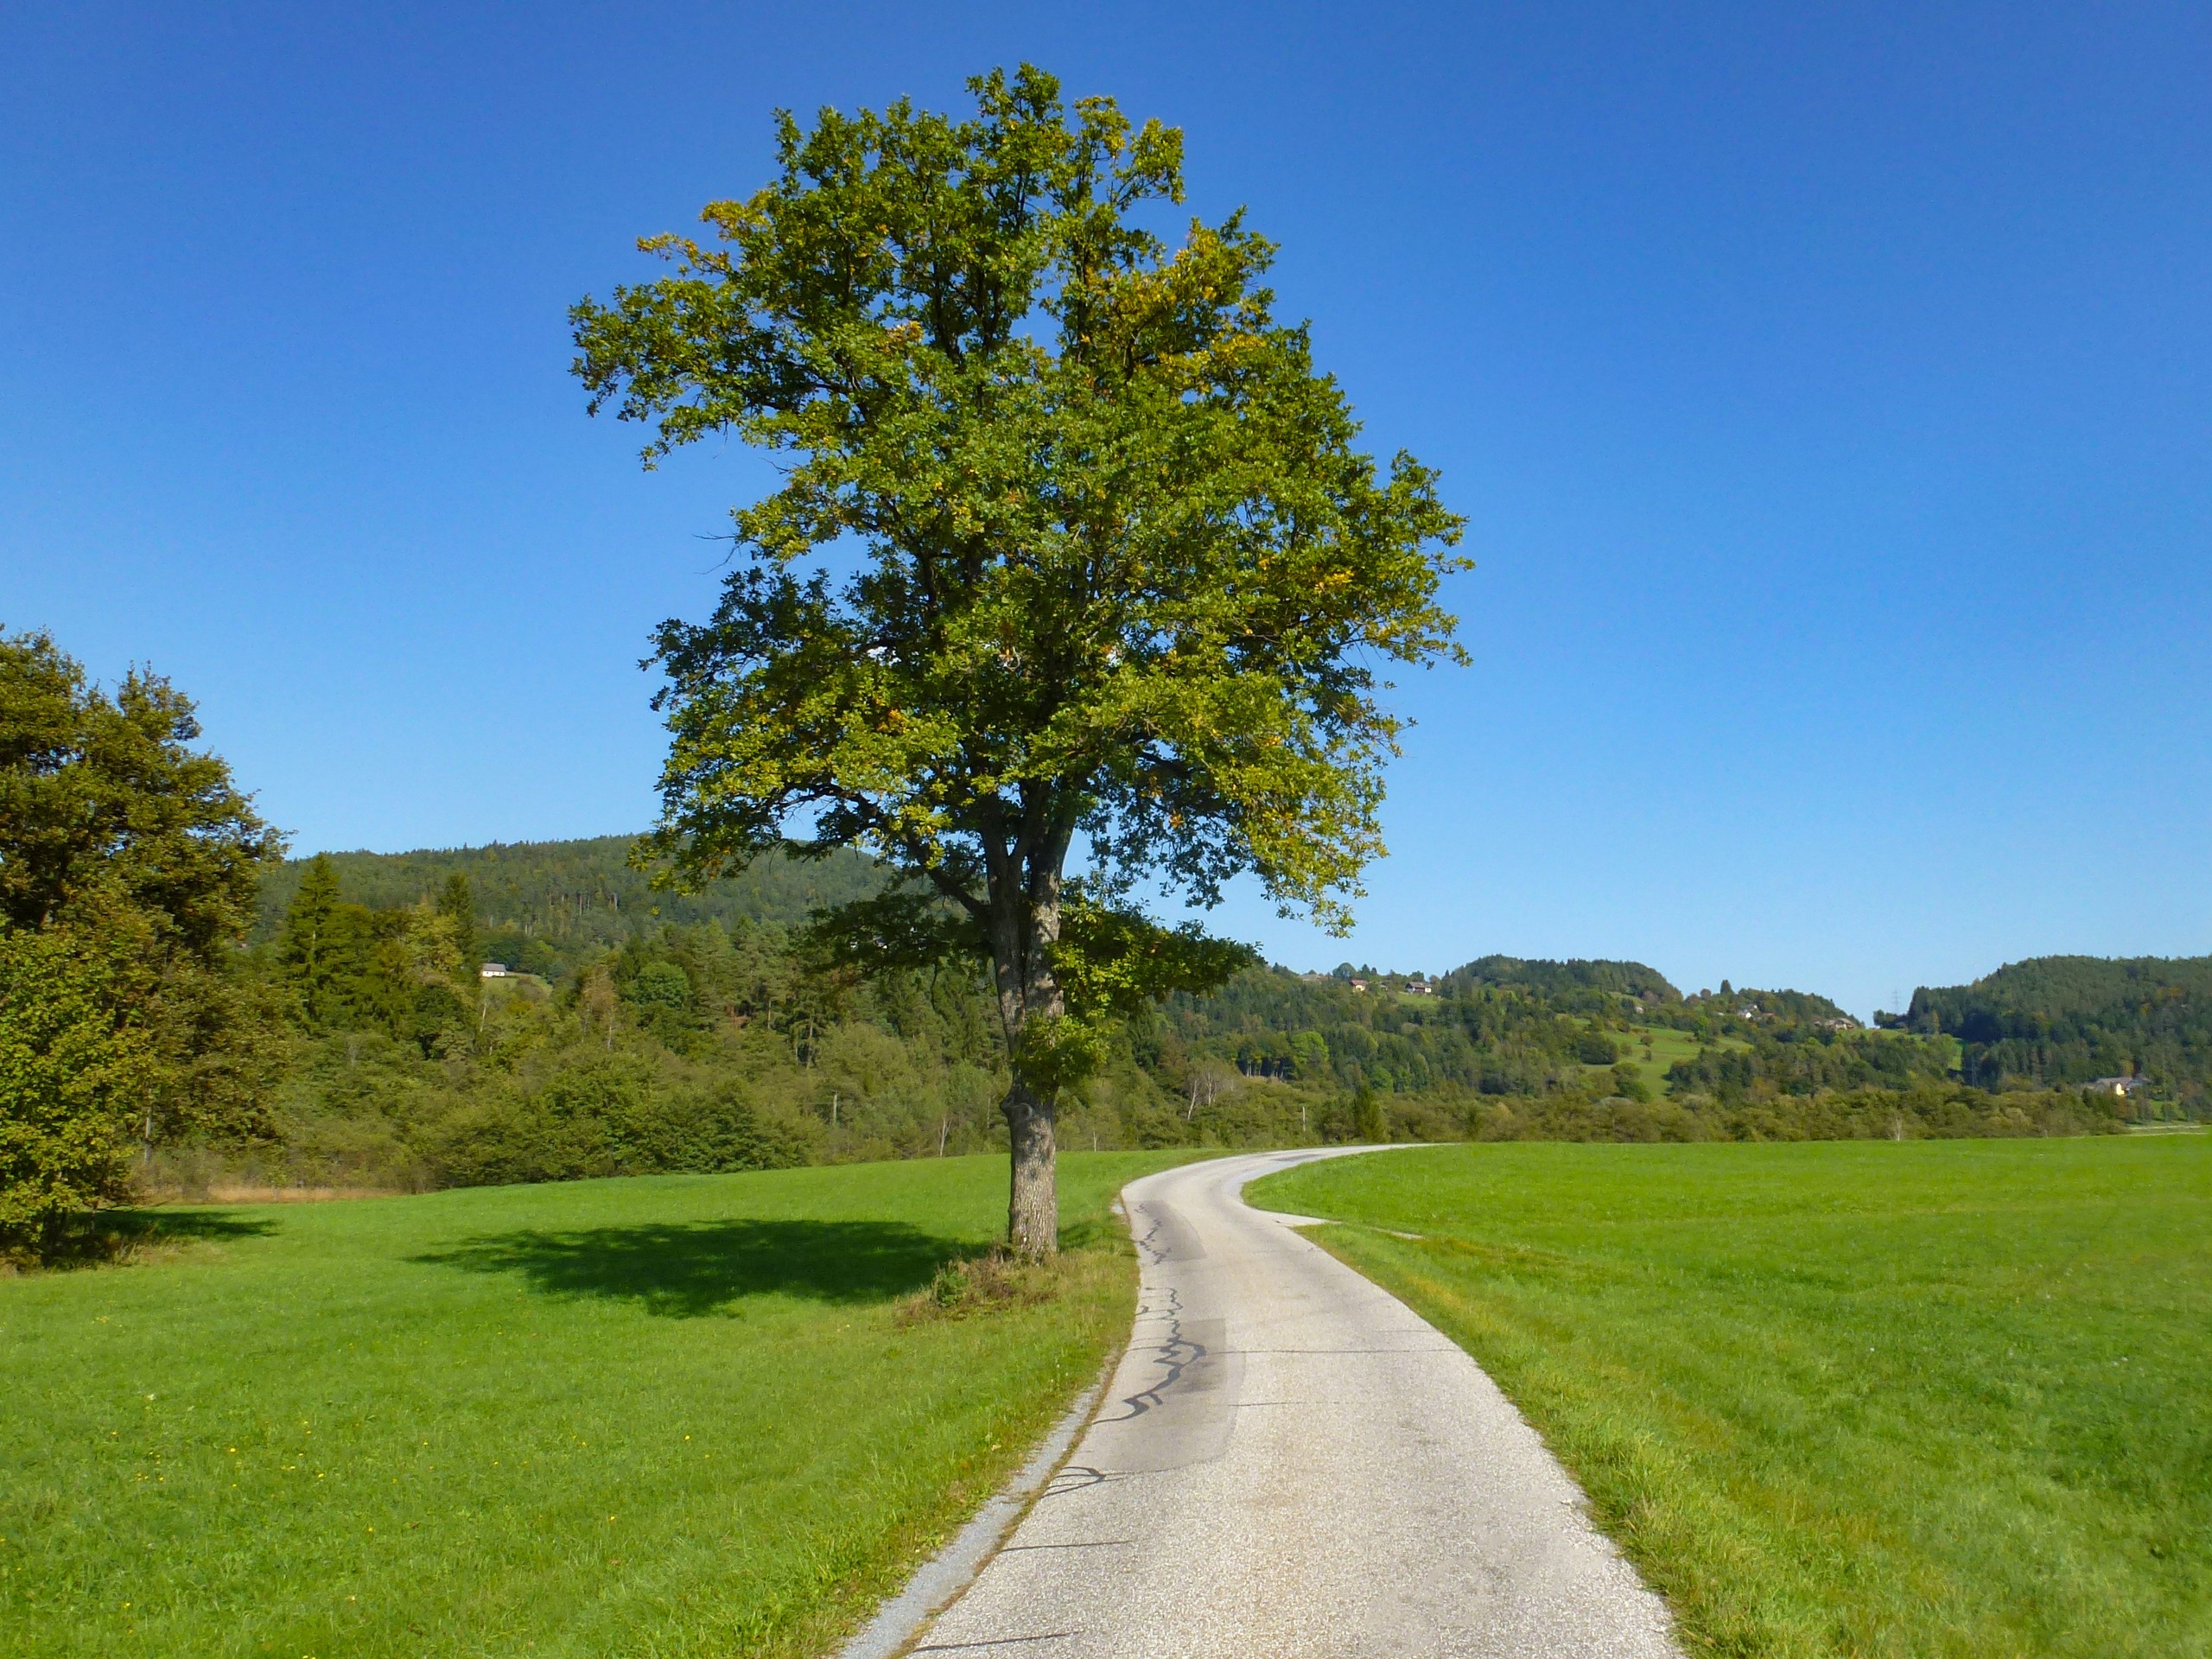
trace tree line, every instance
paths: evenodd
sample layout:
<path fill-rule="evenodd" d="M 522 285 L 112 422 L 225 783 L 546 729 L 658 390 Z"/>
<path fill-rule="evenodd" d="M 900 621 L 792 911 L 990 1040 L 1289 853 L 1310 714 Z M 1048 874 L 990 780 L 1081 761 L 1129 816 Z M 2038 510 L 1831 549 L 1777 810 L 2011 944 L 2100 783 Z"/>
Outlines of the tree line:
<path fill-rule="evenodd" d="M 1959 1071 L 1967 1080 L 1989 1089 L 2066 1089 L 2107 1079 L 2135 1079 L 2149 1097 L 2190 1116 L 2203 1115 L 2212 1091 L 2212 957 L 2111 959 L 2056 956 L 2011 964 L 1967 986 L 1917 988 L 1903 1014 L 1877 1017 L 1898 1030 L 1948 1036 L 1960 1046 Z"/>
<path fill-rule="evenodd" d="M 290 861 L 201 737 L 189 699 L 150 673 L 104 692 L 44 634 L 0 642 L 0 1243 L 48 1252 L 91 1213 L 145 1192 L 195 1194 L 227 1185 L 395 1188 L 1006 1150 L 1006 1036 L 989 978 L 973 957 L 917 957 L 886 930 L 905 915 L 887 872 L 859 855 L 767 859 L 684 895 L 653 888 L 624 838 Z M 1300 975 L 1247 956 L 1212 991 L 1123 1000 L 1057 1102 L 1062 1143 L 1081 1147 L 1289 1144 L 1406 1138 L 1685 1139 L 2082 1132 L 2203 1106 L 2209 963 L 2022 963 L 1961 991 L 1922 992 L 1890 1028 L 1862 1029 L 1825 998 L 1789 990 L 1683 993 L 1643 963 L 1484 957 L 1433 978 L 1352 969 Z M 2158 1084 L 2152 1098 L 2084 1096 L 2079 1084 L 2123 1071 Z M 830 923 L 872 916 L 874 946 Z"/>

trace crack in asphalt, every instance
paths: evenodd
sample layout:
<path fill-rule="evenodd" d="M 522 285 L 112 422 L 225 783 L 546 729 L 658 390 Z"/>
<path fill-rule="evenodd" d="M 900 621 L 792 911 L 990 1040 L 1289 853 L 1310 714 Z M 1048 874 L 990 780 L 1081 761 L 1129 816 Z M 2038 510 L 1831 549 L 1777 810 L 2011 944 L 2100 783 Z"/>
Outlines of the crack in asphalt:
<path fill-rule="evenodd" d="M 1382 1659 L 1546 1652 L 1587 1659 L 1681 1659 L 1668 1638 L 1666 1611 L 1589 1523 L 1578 1491 L 1524 1421 L 1454 1343 L 1308 1241 L 1242 1205 L 1236 1189 L 1251 1175 L 1306 1160 L 1283 1155 L 1150 1175 L 1122 1201 L 1141 1272 L 1139 1313 L 1104 1404 L 1011 1540 L 912 1652 L 995 1658 L 1052 1647 L 1090 1659 Z M 1419 1365 L 1335 1363 L 1338 1359 L 1420 1357 Z M 1074 1620 L 1037 1630 L 1040 1614 Z"/>
<path fill-rule="evenodd" d="M 1185 1333 L 1183 1325 L 1184 1312 L 1179 1290 L 1173 1287 L 1163 1287 L 1167 1302 L 1166 1308 L 1141 1307 L 1138 1320 L 1164 1319 L 1166 1325 L 1166 1337 L 1154 1348 L 1154 1363 L 1165 1368 L 1165 1375 L 1151 1386 L 1120 1401 L 1128 1409 L 1116 1416 L 1101 1416 L 1096 1421 L 1103 1424 L 1130 1421 L 1164 1404 L 1166 1395 L 1192 1366 L 1206 1357 L 1210 1350 Z M 1158 1230 L 1160 1224 L 1156 1217 L 1147 1239 Z"/>
<path fill-rule="evenodd" d="M 1007 1546 L 1000 1553 L 1007 1554 L 1033 1551 L 1130 1547 L 1138 1541 L 1134 1539 L 1041 1543 Z"/>
<path fill-rule="evenodd" d="M 1080 1632 L 1071 1630 L 984 1640 L 976 1642 L 920 1645 L 910 1650 L 913 1653 L 956 1652 L 970 1651 L 1039 1642 L 1069 1639 Z"/>

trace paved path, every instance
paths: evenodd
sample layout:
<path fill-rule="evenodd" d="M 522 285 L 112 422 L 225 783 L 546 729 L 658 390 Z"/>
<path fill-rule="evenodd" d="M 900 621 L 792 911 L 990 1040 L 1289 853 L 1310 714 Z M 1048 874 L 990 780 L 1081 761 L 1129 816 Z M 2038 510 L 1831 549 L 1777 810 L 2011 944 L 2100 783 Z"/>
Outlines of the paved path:
<path fill-rule="evenodd" d="M 1002 1549 L 912 1651 L 1022 1659 L 1420 1659 L 1420 1656 L 1675 1659 L 1663 1606 L 1585 1518 L 1577 1490 L 1514 1408 L 1466 1354 L 1399 1302 L 1237 1195 L 1247 1179 L 1324 1154 L 1246 1155 L 1188 1166 L 1134 1183 L 1124 1194 L 1142 1261 L 1142 1296 L 1131 1344 L 1097 1416 L 1061 1473 Z"/>

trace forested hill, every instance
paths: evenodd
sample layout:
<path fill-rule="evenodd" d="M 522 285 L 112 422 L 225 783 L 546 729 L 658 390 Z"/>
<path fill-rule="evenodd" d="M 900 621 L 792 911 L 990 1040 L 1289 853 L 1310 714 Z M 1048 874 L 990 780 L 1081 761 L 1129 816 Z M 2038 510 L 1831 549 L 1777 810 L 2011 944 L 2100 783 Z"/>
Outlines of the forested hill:
<path fill-rule="evenodd" d="M 1961 1044 L 1961 1071 L 1966 1080 L 1983 1087 L 2065 1086 L 2112 1077 L 2142 1076 L 2162 1095 L 2200 1098 L 2212 1084 L 2212 957 L 2174 959 L 2050 957 L 2015 963 L 1967 986 L 1918 988 L 1904 1016 L 1884 1020 L 1914 1031 L 1949 1034 Z"/>
<path fill-rule="evenodd" d="M 647 875 L 627 863 L 632 837 L 615 836 L 390 854 L 356 851 L 328 855 L 345 899 L 380 912 L 414 905 L 434 895 L 454 874 L 466 874 L 473 892 L 484 957 L 550 977 L 665 922 L 689 926 L 712 921 L 797 925 L 812 910 L 861 896 L 877 886 L 876 867 L 862 855 L 847 852 L 812 863 L 773 857 L 690 895 L 652 890 Z M 271 869 L 262 884 L 255 942 L 275 938 L 308 862 L 294 859 Z"/>
<path fill-rule="evenodd" d="M 270 873 L 257 946 L 243 965 L 284 1023 L 282 1069 L 255 1135 L 288 1183 L 379 1186 L 504 1180 L 976 1150 L 1002 1145 L 1003 1046 L 979 974 L 831 969 L 794 948 L 789 930 L 813 910 L 863 894 L 881 878 L 866 858 L 770 861 L 694 895 L 658 893 L 627 861 L 627 837 L 333 858 L 337 889 L 302 887 L 302 862 Z M 1721 986 L 1689 995 L 1639 962 L 1485 957 L 1434 977 L 1343 967 L 1327 976 L 1255 964 L 1210 997 L 1177 996 L 1109 1034 L 1103 1071 L 1061 1104 L 1064 1145 L 1291 1145 L 1330 1139 L 1683 1138 L 2068 1132 L 2199 1109 L 2211 1051 L 2212 963 L 2034 963 L 1914 1001 L 1918 1032 L 1866 1031 L 1824 996 Z M 2063 1084 L 2134 1069 L 2167 1081 L 2144 1096 L 2093 1103 Z M 479 977 L 484 959 L 522 969 L 529 977 Z"/>
<path fill-rule="evenodd" d="M 1603 960 L 1527 960 L 1491 954 L 1446 975 L 1441 983 L 1449 995 L 1481 987 L 1518 986 L 1554 998 L 1580 991 L 1629 995 L 1648 1002 L 1675 1003 L 1682 1001 L 1681 993 L 1659 972 L 1640 963 Z"/>

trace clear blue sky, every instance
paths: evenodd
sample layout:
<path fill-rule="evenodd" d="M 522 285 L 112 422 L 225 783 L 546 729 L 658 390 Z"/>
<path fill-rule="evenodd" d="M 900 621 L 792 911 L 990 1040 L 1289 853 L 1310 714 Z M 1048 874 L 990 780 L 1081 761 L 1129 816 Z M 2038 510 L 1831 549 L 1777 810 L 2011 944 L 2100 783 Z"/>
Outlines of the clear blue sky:
<path fill-rule="evenodd" d="M 2202 6 L 137 6 L 10 7 L 0 38 L 0 624 L 47 626 L 103 677 L 148 661 L 200 699 L 208 734 L 299 849 L 455 844 L 628 830 L 648 822 L 661 741 L 637 664 L 652 622 L 708 607 L 724 511 L 764 477 L 743 452 L 703 448 L 645 476 L 633 429 L 587 419 L 568 368 L 564 307 L 645 268 L 630 245 L 765 178 L 772 106 L 958 101 L 966 73 L 1026 58 L 1186 130 L 1193 208 L 1212 218 L 1239 204 L 1284 248 L 1276 284 L 1387 452 L 1403 444 L 1440 468 L 1481 568 L 1452 588 L 1477 665 L 1405 685 L 1411 733 L 1357 936 L 1337 943 L 1241 899 L 1216 920 L 1292 963 L 1446 968 L 1484 951 L 1641 957 L 1678 980 L 1819 988 L 1859 1011 L 2035 953 L 2196 954 L 2212 948 L 2212 12 Z"/>

